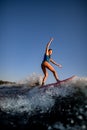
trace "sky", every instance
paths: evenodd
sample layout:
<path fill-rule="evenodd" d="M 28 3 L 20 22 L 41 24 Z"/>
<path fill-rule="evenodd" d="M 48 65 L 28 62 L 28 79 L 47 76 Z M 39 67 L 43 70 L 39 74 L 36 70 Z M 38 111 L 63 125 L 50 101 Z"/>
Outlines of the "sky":
<path fill-rule="evenodd" d="M 60 64 L 62 64 L 62 69 L 58 68 L 57 66 L 53 65 L 58 74 L 60 79 L 64 79 L 73 75 L 76 75 L 82 77 L 87 77 L 87 1 L 85 0 L 0 0 L 0 80 L 18 81 L 34 73 L 39 74 L 43 76 L 43 73 L 41 69 L 41 64 L 45 50 L 46 45 L 49 41 L 52 36 L 54 39 L 50 46 L 51 49 L 52 47 L 53 52 L 52 56 L 53 60 Z M 48 70 L 49 76 L 46 82 L 55 82 L 55 80 L 51 72 L 49 71 Z"/>

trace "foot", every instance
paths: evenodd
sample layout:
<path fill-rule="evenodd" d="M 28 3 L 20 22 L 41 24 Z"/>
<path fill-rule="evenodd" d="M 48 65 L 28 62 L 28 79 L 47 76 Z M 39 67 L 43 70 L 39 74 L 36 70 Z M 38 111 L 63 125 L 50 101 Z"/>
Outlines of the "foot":
<path fill-rule="evenodd" d="M 60 82 L 59 78 L 58 80 L 57 78 L 57 82 Z"/>
<path fill-rule="evenodd" d="M 44 82 L 42 82 L 42 87 L 44 84 Z"/>

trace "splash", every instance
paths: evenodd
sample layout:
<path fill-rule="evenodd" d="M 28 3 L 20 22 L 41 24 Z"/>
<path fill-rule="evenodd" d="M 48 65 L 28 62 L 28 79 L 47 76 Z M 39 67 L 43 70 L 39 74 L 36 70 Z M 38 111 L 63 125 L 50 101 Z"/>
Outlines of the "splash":
<path fill-rule="evenodd" d="M 37 85 L 41 85 L 42 81 L 42 76 L 43 75 L 34 73 L 28 76 L 24 79 L 17 82 L 17 84 L 20 84 L 25 85 L 31 87 L 33 87 Z"/>
<path fill-rule="evenodd" d="M 4 115 L 0 117 L 0 124 L 2 121 L 4 125 L 6 122 L 9 126 L 9 124 L 13 124 L 11 128 L 15 125 L 16 127 L 19 126 L 27 125 L 27 128 L 31 129 L 35 129 L 39 122 L 43 127 L 43 123 L 46 128 L 46 130 L 58 129 L 61 130 L 78 130 L 76 129 L 82 130 L 86 130 L 87 128 L 87 77 L 75 77 L 73 80 L 63 84 L 60 86 L 56 86 L 54 87 L 53 85 L 49 87 L 44 88 L 40 88 L 37 85 L 33 84 L 40 80 L 40 75 L 39 75 L 34 74 L 30 76 L 23 80 L 23 82 L 20 82 L 20 85 L 12 86 L 13 87 L 9 86 L 0 86 L 0 115 Z M 32 87 L 32 84 L 36 86 L 29 88 L 30 84 Z M 33 80 L 32 82 L 30 81 Z M 3 116 L 3 121 L 2 119 Z"/>
<path fill-rule="evenodd" d="M 5 86 L 0 89 L 0 95 L 1 99 L 0 102 L 0 106 L 3 110 L 8 111 L 23 112 L 25 111 L 30 113 L 31 112 L 35 110 L 33 109 L 39 108 L 43 111 L 45 111 L 48 109 L 46 108 L 51 108 L 54 104 L 55 102 L 54 97 L 56 98 L 60 97 L 61 99 L 69 96 L 73 96 L 74 93 L 83 93 L 83 95 L 87 97 L 87 78 L 81 78 L 77 77 L 75 78 L 71 81 L 66 84 L 67 83 L 65 83 L 60 86 L 58 86 L 54 87 L 53 85 L 49 87 L 45 88 L 40 88 L 39 90 L 39 86 L 36 85 L 36 83 L 40 84 L 41 79 L 41 75 L 39 75 L 33 74 L 22 81 L 18 87 L 18 85 L 10 87 Z M 30 87 L 32 89 L 29 89 L 29 85 Z M 33 86 L 35 87 L 32 87 Z"/>

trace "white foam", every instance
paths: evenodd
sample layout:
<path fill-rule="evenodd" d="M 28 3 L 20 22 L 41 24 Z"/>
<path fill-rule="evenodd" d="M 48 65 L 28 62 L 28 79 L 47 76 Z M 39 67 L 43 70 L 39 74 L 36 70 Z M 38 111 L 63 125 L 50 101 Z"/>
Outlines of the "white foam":
<path fill-rule="evenodd" d="M 23 84 L 28 86 L 32 86 L 41 85 L 42 81 L 42 76 L 43 75 L 34 73 L 21 80 L 16 83 L 21 84 Z"/>
<path fill-rule="evenodd" d="M 10 96 L 10 94 L 6 95 L 8 96 L 6 97 L 3 96 L 0 100 L 0 108 L 5 111 L 18 112 L 23 112 L 25 111 L 29 113 L 33 112 L 37 109 L 40 109 L 42 114 L 42 112 L 45 112 L 49 110 L 47 109 L 49 109 L 53 106 L 55 102 L 55 98 L 53 97 L 62 97 L 60 98 L 70 96 L 76 91 L 75 88 L 79 88 L 81 92 L 82 91 L 86 96 L 87 94 L 87 78 L 78 78 L 80 77 L 76 78 L 70 83 L 70 82 L 67 84 L 63 84 L 63 86 L 59 87 L 60 86 L 56 87 L 52 86 L 45 89 L 46 88 L 43 88 L 39 89 L 39 87 L 35 87 L 33 88 L 29 91 L 23 95 L 21 94 L 20 96 L 19 94 L 15 96 Z"/>
<path fill-rule="evenodd" d="M 59 122 L 54 123 L 54 125 L 52 126 L 52 129 L 51 129 L 51 126 L 50 129 L 48 128 L 48 130 L 52 130 L 54 128 L 54 129 L 59 129 L 59 130 L 83 130 L 83 129 L 81 129 L 81 127 L 77 125 L 73 125 L 73 126 L 67 125 L 65 128 L 63 124 Z M 85 127 L 85 126 L 84 127 Z M 84 130 L 85 130 L 85 129 Z"/>
<path fill-rule="evenodd" d="M 80 89 L 80 91 L 84 93 L 87 98 L 87 77 L 76 77 L 78 78 L 74 79 L 71 85 L 74 87 L 76 87 Z"/>
<path fill-rule="evenodd" d="M 29 94 L 22 96 L 24 95 L 20 95 L 19 97 L 19 95 L 15 97 L 5 97 L 0 100 L 0 108 L 5 111 L 7 112 L 11 111 L 11 113 L 17 112 L 18 113 L 25 112 L 25 111 L 29 113 L 30 115 L 33 111 L 33 114 L 36 109 L 40 109 L 41 113 L 44 112 L 45 112 L 54 105 L 54 99 L 50 98 L 48 94 L 38 93 L 38 91 L 37 93 L 38 89 L 32 89 L 35 90 L 28 93 Z"/>

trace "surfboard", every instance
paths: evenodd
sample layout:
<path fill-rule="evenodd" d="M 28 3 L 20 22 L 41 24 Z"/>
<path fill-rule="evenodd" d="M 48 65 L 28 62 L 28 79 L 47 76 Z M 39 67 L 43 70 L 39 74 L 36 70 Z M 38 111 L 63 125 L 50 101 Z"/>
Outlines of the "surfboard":
<path fill-rule="evenodd" d="M 54 87 L 59 86 L 65 83 L 69 83 L 68 82 L 73 80 L 76 76 L 77 75 L 74 75 L 70 77 L 63 80 L 61 80 L 55 83 L 52 83 L 45 85 L 40 86 L 40 88 L 49 87 L 53 85 Z"/>

